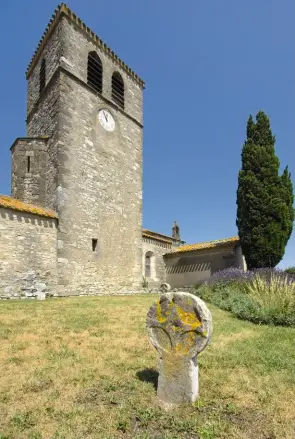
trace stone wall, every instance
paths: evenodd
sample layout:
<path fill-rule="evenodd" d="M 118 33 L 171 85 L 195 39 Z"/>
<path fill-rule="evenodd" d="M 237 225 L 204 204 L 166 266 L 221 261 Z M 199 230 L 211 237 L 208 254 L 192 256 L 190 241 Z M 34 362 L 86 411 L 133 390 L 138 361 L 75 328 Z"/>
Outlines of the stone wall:
<path fill-rule="evenodd" d="M 164 254 L 168 253 L 171 249 L 171 244 L 159 241 L 154 239 L 143 237 L 142 242 L 143 251 L 142 252 L 142 277 L 145 278 L 148 283 L 149 287 L 158 287 L 161 283 L 166 282 L 166 276 L 165 263 L 163 257 Z M 146 268 L 146 255 L 150 255 L 151 268 L 150 277 L 147 277 Z"/>
<path fill-rule="evenodd" d="M 27 104 L 27 139 L 23 138 L 16 141 L 12 148 L 12 195 L 26 202 L 31 202 L 51 209 L 55 209 L 55 200 L 57 196 L 57 182 L 58 164 L 57 157 L 58 145 L 58 126 L 60 79 L 59 66 L 62 48 L 61 33 L 61 23 L 59 23 L 48 40 L 34 68 L 28 77 Z M 24 175 L 24 156 L 35 151 L 37 139 L 32 139 L 37 137 L 40 151 L 38 159 L 33 164 L 33 168 L 38 162 L 38 169 L 35 176 Z M 40 94 L 39 85 L 40 75 L 39 77 L 41 62 L 44 57 L 46 60 L 46 85 Z M 47 154 L 41 156 L 41 142 L 40 137 L 46 137 L 43 143 L 47 145 Z M 38 178 L 39 171 L 42 177 Z"/>
<path fill-rule="evenodd" d="M 38 105 L 40 97 L 41 99 L 44 94 L 48 94 L 45 92 L 46 88 L 40 93 L 40 86 L 39 88 L 40 81 L 40 71 L 42 60 L 45 59 L 46 61 L 46 70 L 45 68 L 46 76 L 46 86 L 50 82 L 58 67 L 60 63 L 60 59 L 62 55 L 62 22 L 59 22 L 52 33 L 50 37 L 48 38 L 43 50 L 34 67 L 27 78 L 28 82 L 27 112 L 27 116 L 29 116 L 33 110 L 35 105 Z"/>
<path fill-rule="evenodd" d="M 110 106 L 104 99 L 83 83 L 81 83 L 64 71 L 61 75 L 61 111 L 59 121 L 59 149 L 58 160 L 59 166 L 58 185 L 61 202 L 57 204 L 56 209 L 60 217 L 58 239 L 58 260 L 61 288 L 61 294 L 78 294 L 82 292 L 107 292 L 115 287 L 131 287 L 141 284 L 141 266 L 142 250 L 141 246 L 142 200 L 142 127 L 131 119 L 125 113 L 114 106 Z M 108 132 L 101 127 L 98 121 L 98 111 L 103 108 L 109 108 L 116 122 L 115 132 Z M 96 240 L 95 250 L 92 249 L 92 240 Z"/>
<path fill-rule="evenodd" d="M 172 255 L 168 255 L 165 257 L 166 269 L 166 281 L 170 284 L 172 288 L 180 288 L 183 286 L 188 286 L 197 284 L 206 280 L 214 273 L 218 271 L 232 266 L 236 266 L 235 254 L 234 250 L 220 250 L 217 252 L 212 251 L 202 252 L 196 252 L 176 253 Z"/>
<path fill-rule="evenodd" d="M 33 138 L 18 138 L 12 147 L 12 176 L 11 180 L 12 192 L 12 197 L 16 198 L 25 202 L 41 206 L 45 206 L 46 185 L 46 179 L 44 178 L 47 162 L 47 139 Z"/>
<path fill-rule="evenodd" d="M 56 293 L 56 270 L 57 266 L 56 259 L 56 219 L 47 218 L 32 214 L 4 208 L 0 207 L 0 238 L 1 242 L 0 263 L 0 299 L 19 298 L 43 298 L 47 295 L 52 295 Z"/>
<path fill-rule="evenodd" d="M 58 176 L 58 162 L 59 140 L 58 133 L 60 97 L 60 72 L 57 70 L 45 87 L 40 98 L 32 109 L 27 118 L 27 134 L 29 137 L 48 136 L 49 138 L 47 142 L 47 159 L 46 166 L 43 173 L 43 177 L 45 181 L 45 197 L 44 206 L 54 210 L 56 209 L 56 199 L 58 195 L 57 174 Z M 28 99 L 30 99 L 30 94 L 35 92 L 30 86 L 28 90 Z"/>

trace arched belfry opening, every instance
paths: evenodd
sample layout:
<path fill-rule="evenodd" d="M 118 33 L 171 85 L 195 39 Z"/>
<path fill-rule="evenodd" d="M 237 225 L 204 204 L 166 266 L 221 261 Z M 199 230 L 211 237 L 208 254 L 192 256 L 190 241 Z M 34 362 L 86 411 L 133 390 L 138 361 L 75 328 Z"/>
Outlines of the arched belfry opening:
<path fill-rule="evenodd" d="M 124 83 L 122 77 L 119 72 L 114 72 L 112 76 L 112 98 L 120 107 L 124 109 Z"/>
<path fill-rule="evenodd" d="M 87 72 L 87 83 L 98 92 L 102 94 L 102 86 L 103 70 L 102 63 L 98 54 L 94 51 L 91 52 L 90 51 L 88 55 Z"/>

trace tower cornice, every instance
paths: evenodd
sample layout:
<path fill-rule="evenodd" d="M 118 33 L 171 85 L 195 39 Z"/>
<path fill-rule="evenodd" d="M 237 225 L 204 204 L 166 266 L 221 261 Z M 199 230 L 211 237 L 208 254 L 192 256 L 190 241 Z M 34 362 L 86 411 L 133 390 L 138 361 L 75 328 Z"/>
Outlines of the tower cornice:
<path fill-rule="evenodd" d="M 28 79 L 41 54 L 43 49 L 47 42 L 50 36 L 61 19 L 65 15 L 71 22 L 78 26 L 78 28 L 90 38 L 94 44 L 98 47 L 123 69 L 128 75 L 132 78 L 143 88 L 145 87 L 145 82 L 115 54 L 113 50 L 108 47 L 101 39 L 98 35 L 93 32 L 77 15 L 73 13 L 65 3 L 61 3 L 55 10 L 43 34 L 33 55 L 28 67 L 26 71 L 26 78 Z"/>

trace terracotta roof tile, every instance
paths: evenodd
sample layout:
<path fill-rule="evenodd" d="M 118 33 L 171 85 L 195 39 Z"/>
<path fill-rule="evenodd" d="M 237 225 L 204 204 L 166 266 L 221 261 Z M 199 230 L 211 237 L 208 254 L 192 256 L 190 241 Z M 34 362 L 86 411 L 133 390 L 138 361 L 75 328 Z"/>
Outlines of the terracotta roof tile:
<path fill-rule="evenodd" d="M 41 216 L 52 218 L 57 218 L 57 214 L 51 210 L 25 203 L 17 199 L 8 196 L 2 195 L 0 195 L 0 207 L 6 208 L 19 211 L 30 213 Z"/>

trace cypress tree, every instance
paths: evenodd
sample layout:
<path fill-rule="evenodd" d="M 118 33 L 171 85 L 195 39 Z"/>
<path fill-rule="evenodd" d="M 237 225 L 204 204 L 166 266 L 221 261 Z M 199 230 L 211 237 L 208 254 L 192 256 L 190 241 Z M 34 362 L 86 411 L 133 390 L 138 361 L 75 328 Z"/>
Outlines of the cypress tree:
<path fill-rule="evenodd" d="M 294 202 L 293 187 L 290 174 L 287 167 L 280 177 L 279 172 L 280 162 L 275 153 L 275 138 L 272 134 L 268 117 L 264 112 L 259 111 L 256 116 L 256 124 L 250 114 L 247 125 L 247 137 L 242 150 L 242 166 L 238 178 L 237 203 L 237 225 L 242 251 L 245 257 L 248 269 L 268 267 L 275 267 L 281 260 L 284 254 L 286 245 L 292 233 L 294 217 L 293 200 Z"/>

